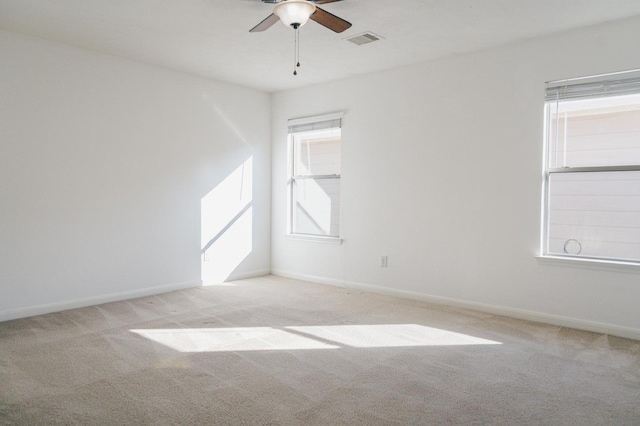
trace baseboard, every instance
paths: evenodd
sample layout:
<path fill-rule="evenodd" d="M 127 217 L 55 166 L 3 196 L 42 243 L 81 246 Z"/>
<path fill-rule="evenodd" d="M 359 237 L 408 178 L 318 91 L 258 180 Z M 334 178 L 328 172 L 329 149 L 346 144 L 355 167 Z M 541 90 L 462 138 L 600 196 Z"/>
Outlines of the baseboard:
<path fill-rule="evenodd" d="M 355 282 L 320 277 L 281 270 L 272 270 L 272 274 L 288 278 L 373 293 L 447 306 L 478 311 L 513 318 L 538 322 L 553 325 L 605 334 L 637 340 L 640 340 L 640 329 L 626 327 L 554 315 L 532 311 L 474 302 L 432 295 Z"/>
<path fill-rule="evenodd" d="M 188 281 L 190 282 L 172 283 L 174 284 L 150 287 L 122 292 L 112 293 L 104 295 L 56 303 L 40 305 L 5 311 L 0 311 L 0 322 L 5 321 L 73 309 L 113 302 L 165 293 L 190 288 L 198 287 L 202 285 L 201 281 Z"/>

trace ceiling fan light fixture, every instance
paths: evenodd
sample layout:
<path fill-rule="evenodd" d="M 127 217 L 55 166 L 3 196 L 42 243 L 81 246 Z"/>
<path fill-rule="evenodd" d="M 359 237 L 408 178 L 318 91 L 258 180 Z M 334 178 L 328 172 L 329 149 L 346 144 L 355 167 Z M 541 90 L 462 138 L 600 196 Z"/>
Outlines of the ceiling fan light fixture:
<path fill-rule="evenodd" d="M 274 8 L 273 13 L 278 16 L 284 25 L 296 28 L 305 24 L 309 18 L 316 10 L 316 6 L 311 2 L 304 0 L 287 0 L 277 4 Z"/>

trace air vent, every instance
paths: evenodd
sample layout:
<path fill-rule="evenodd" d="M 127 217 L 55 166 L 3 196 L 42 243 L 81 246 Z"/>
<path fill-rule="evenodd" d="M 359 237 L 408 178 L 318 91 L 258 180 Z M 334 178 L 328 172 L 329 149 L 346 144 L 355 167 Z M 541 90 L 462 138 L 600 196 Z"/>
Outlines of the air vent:
<path fill-rule="evenodd" d="M 381 37 L 370 32 L 366 32 L 349 38 L 345 40 L 353 43 L 357 45 L 361 45 L 369 43 L 380 40 L 383 37 Z"/>

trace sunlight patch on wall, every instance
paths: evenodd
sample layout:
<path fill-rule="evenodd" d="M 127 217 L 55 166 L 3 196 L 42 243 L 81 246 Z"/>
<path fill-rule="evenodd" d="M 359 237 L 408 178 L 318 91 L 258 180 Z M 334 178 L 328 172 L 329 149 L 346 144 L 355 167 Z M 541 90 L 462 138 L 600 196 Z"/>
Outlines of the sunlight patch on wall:
<path fill-rule="evenodd" d="M 252 193 L 253 169 L 252 158 L 249 158 L 228 176 L 201 200 L 201 249 L 202 253 L 201 278 L 204 284 L 215 284 L 224 282 L 252 250 L 252 238 L 253 226 Z"/>
<path fill-rule="evenodd" d="M 188 329 L 136 329 L 130 331 L 157 343 L 164 345 L 180 352 L 260 351 L 325 349 L 356 348 L 430 347 L 441 346 L 478 345 L 500 345 L 500 342 L 480 338 L 450 331 L 413 324 L 385 324 L 379 325 L 292 326 L 279 328 L 271 327 L 208 328 Z"/>

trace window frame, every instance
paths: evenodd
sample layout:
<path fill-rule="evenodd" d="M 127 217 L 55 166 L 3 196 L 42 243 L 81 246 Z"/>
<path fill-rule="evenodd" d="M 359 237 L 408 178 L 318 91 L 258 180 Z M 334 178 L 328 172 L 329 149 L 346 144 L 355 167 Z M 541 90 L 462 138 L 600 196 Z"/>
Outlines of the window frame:
<path fill-rule="evenodd" d="M 561 87 L 568 88 L 585 86 L 589 88 L 589 85 L 607 87 L 611 82 L 615 84 L 625 80 L 628 74 L 635 75 L 628 80 L 636 80 L 636 86 L 633 90 L 618 94 L 640 94 L 640 87 L 637 83 L 640 70 L 634 70 L 617 73 L 613 73 L 567 80 L 547 82 L 544 110 L 543 165 L 542 176 L 543 180 L 542 191 L 540 253 L 538 259 L 563 262 L 570 261 L 574 264 L 599 265 L 630 266 L 637 271 L 636 267 L 640 266 L 640 259 L 627 259 L 552 252 L 549 251 L 550 230 L 551 190 L 551 176 L 555 174 L 576 173 L 627 172 L 640 172 L 640 163 L 633 165 L 611 165 L 550 167 L 551 159 L 551 118 L 553 102 L 560 102 L 560 94 L 556 100 L 550 99 L 549 92 L 556 89 L 559 93 Z M 599 95 L 595 89 L 591 92 L 585 91 L 582 95 L 578 95 L 573 98 L 563 98 L 563 100 L 587 98 L 600 99 L 612 96 L 619 93 L 607 93 L 606 89 Z"/>
<path fill-rule="evenodd" d="M 324 115 L 298 118 L 288 120 L 287 145 L 287 224 L 285 237 L 290 239 L 319 242 L 334 244 L 340 244 L 343 242 L 342 235 L 342 214 L 339 215 L 338 236 L 313 234 L 294 232 L 294 219 L 295 215 L 294 208 L 294 189 L 296 180 L 337 179 L 341 185 L 342 180 L 341 169 L 339 174 L 310 174 L 298 175 L 294 174 L 295 168 L 295 147 L 296 137 L 305 133 L 324 130 L 339 129 L 340 133 L 340 156 L 342 153 L 342 125 L 343 113 L 334 113 Z M 340 191 L 340 211 L 342 204 L 342 191 Z"/>

